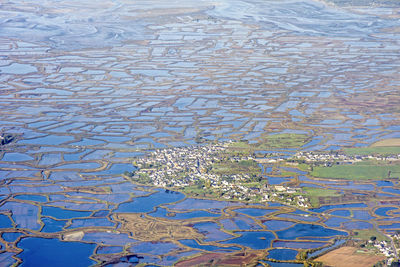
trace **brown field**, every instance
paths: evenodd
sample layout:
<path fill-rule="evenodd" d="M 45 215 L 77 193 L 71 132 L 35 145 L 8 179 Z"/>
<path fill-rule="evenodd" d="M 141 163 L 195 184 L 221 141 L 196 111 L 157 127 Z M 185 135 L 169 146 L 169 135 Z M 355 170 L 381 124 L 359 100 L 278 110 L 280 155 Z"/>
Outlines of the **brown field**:
<path fill-rule="evenodd" d="M 152 218 L 143 217 L 139 214 L 117 214 L 115 219 L 121 223 L 121 230 L 131 232 L 135 239 L 138 239 L 144 241 L 158 241 L 164 239 L 188 239 L 203 238 L 203 235 L 199 234 L 195 229 L 184 225 L 184 223 L 175 221 L 161 220 L 156 219 Z"/>
<path fill-rule="evenodd" d="M 341 267 L 365 267 L 372 266 L 376 263 L 386 258 L 382 255 L 374 255 L 366 253 L 356 253 L 357 248 L 353 247 L 341 247 L 315 259 L 317 261 L 323 262 L 324 266 Z"/>
<path fill-rule="evenodd" d="M 257 259 L 260 259 L 261 253 L 260 255 L 255 252 L 249 253 L 240 253 L 232 255 L 228 255 L 221 253 L 209 253 L 194 257 L 177 263 L 175 266 L 185 267 L 188 266 L 253 266 L 257 265 Z"/>
<path fill-rule="evenodd" d="M 371 147 L 379 147 L 396 146 L 400 146 L 400 138 L 394 138 L 392 139 L 387 139 L 379 141 L 371 145 Z"/>

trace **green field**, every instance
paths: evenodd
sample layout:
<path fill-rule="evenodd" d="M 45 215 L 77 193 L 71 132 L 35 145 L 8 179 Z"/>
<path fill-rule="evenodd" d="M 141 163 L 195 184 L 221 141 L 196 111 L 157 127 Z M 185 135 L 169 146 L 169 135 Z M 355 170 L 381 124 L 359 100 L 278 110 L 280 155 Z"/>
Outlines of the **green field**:
<path fill-rule="evenodd" d="M 347 155 L 351 156 L 358 155 L 377 155 L 384 156 L 395 155 L 400 154 L 400 147 L 396 146 L 398 147 L 369 147 L 351 148 L 347 148 L 343 149 L 343 152 Z"/>
<path fill-rule="evenodd" d="M 259 143 L 254 144 L 250 144 L 244 141 L 235 142 L 230 145 L 229 148 L 234 151 L 237 150 L 244 150 L 251 153 L 256 150 L 282 149 L 289 148 L 296 148 L 300 147 L 308 142 L 310 138 L 309 136 L 301 134 L 273 134 L 263 137 Z"/>
<path fill-rule="evenodd" d="M 327 189 L 323 188 L 305 187 L 301 188 L 304 192 L 303 196 L 309 198 L 310 202 L 310 204 L 314 207 L 320 206 L 319 205 L 319 197 L 324 197 L 339 196 L 339 193 L 337 193 L 337 190 Z"/>
<path fill-rule="evenodd" d="M 228 159 L 218 162 L 213 164 L 211 172 L 221 175 L 232 175 L 237 174 L 242 175 L 246 174 L 251 175 L 260 175 L 261 173 L 261 169 L 257 162 L 253 160 L 242 160 L 238 162 L 232 161 Z"/>
<path fill-rule="evenodd" d="M 375 229 L 365 229 L 363 230 L 356 230 L 355 233 L 354 237 L 357 238 L 364 240 L 370 240 L 371 237 L 374 236 L 376 237 L 378 241 L 390 241 L 390 239 L 386 236 Z"/>
<path fill-rule="evenodd" d="M 337 178 L 353 180 L 365 180 L 372 179 L 377 180 L 381 179 L 396 178 L 400 177 L 400 165 L 366 165 L 358 164 L 356 165 L 337 165 L 329 167 L 319 167 L 321 166 L 314 167 L 310 174 L 315 177 L 324 178 Z"/>

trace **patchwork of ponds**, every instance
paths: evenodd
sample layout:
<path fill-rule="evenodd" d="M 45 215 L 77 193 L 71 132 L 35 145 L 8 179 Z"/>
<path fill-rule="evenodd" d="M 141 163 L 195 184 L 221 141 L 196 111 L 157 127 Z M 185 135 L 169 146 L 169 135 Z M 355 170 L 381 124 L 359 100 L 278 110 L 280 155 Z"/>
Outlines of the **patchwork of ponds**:
<path fill-rule="evenodd" d="M 328 247 L 336 237 L 345 237 L 352 231 L 373 229 L 375 224 L 385 233 L 398 230 L 400 183 L 394 179 L 378 181 L 343 181 L 318 179 L 299 169 L 279 166 L 279 159 L 288 158 L 300 151 L 340 150 L 344 146 L 366 147 L 383 138 L 399 138 L 398 111 L 392 110 L 399 102 L 396 89 L 400 82 L 398 74 L 400 58 L 397 36 L 386 33 L 399 25 L 389 14 L 395 13 L 391 2 L 368 7 L 368 15 L 349 5 L 343 10 L 340 3 L 328 7 L 316 1 L 286 3 L 281 1 L 212 1 L 109 1 L 96 5 L 89 1 L 38 1 L 34 3 L 9 0 L 1 15 L 0 107 L 1 111 L 0 132 L 17 136 L 10 144 L 0 145 L 0 203 L 1 265 L 11 266 L 21 260 L 21 266 L 88 266 L 97 263 L 105 266 L 137 264 L 172 265 L 188 256 L 200 257 L 210 253 L 221 252 L 228 255 L 256 250 L 270 266 L 303 266 L 292 262 L 274 262 L 293 260 L 302 249 Z M 296 149 L 289 145 L 262 147 L 255 153 L 269 158 L 262 176 L 271 188 L 279 185 L 338 191 L 335 201 L 327 201 L 307 212 L 293 209 L 285 204 L 262 201 L 248 205 L 239 202 L 191 198 L 179 192 L 133 184 L 129 173 L 137 170 L 132 163 L 159 148 L 197 145 L 209 141 L 246 140 L 253 144 L 263 142 L 269 134 L 306 134 L 309 138 Z M 317 10 L 313 17 L 308 24 L 304 24 L 304 10 Z M 340 28 L 332 27 L 331 16 L 342 18 Z M 386 201 L 376 206 L 368 202 L 372 196 Z M 42 15 L 51 6 L 50 16 Z M 71 19 L 71 14 L 84 20 Z M 342 70 L 351 70 L 345 77 Z"/>
<path fill-rule="evenodd" d="M 133 201 L 120 204 L 116 211 L 117 212 L 137 213 L 138 212 L 149 212 L 154 210 L 158 206 L 162 204 L 167 204 L 172 202 L 176 202 L 183 199 L 185 196 L 184 194 L 173 191 L 166 190 L 162 189 L 156 189 L 156 192 L 148 196 L 135 198 Z"/>

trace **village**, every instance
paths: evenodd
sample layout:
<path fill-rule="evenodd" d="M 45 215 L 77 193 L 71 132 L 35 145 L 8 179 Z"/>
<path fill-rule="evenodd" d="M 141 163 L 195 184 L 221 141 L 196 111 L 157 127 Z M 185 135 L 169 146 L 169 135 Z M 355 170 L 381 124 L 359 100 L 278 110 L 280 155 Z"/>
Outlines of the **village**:
<path fill-rule="evenodd" d="M 226 142 L 217 144 L 207 144 L 202 146 L 180 147 L 156 150 L 147 157 L 140 158 L 133 164 L 137 165 L 138 169 L 131 177 L 134 181 L 145 184 L 154 186 L 178 189 L 197 188 L 198 196 L 206 197 L 206 194 L 200 192 L 212 192 L 208 197 L 220 198 L 228 200 L 251 201 L 258 201 L 262 202 L 271 201 L 276 201 L 285 204 L 305 208 L 309 207 L 308 199 L 298 194 L 288 197 L 288 194 L 298 193 L 302 189 L 278 185 L 271 186 L 267 183 L 262 181 L 261 171 L 257 176 L 246 173 L 232 173 L 223 175 L 213 172 L 213 164 L 221 162 L 221 158 L 226 157 L 227 148 L 231 142 Z M 233 156 L 228 160 L 238 163 L 249 161 L 254 161 L 254 164 L 259 164 L 251 156 Z"/>
<path fill-rule="evenodd" d="M 322 162 L 325 166 L 329 166 L 336 162 L 342 164 L 351 164 L 367 160 L 386 161 L 400 161 L 400 154 L 394 154 L 385 156 L 381 155 L 349 155 L 342 153 L 336 152 L 322 153 L 324 152 L 298 152 L 291 158 L 297 160 L 303 160 L 308 163 L 313 162 Z"/>

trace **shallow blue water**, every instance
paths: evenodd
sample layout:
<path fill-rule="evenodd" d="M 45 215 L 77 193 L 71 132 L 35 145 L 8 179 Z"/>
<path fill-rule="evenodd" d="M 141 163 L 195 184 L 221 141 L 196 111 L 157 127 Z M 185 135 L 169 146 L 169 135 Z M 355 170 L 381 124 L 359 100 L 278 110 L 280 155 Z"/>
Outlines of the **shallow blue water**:
<path fill-rule="evenodd" d="M 9 161 L 14 162 L 29 161 L 34 159 L 30 156 L 25 154 L 19 153 L 5 153 L 5 154 L 1 160 L 2 161 Z"/>
<path fill-rule="evenodd" d="M 50 218 L 42 217 L 41 221 L 45 224 L 41 232 L 46 233 L 51 233 L 58 232 L 62 231 L 63 227 L 64 227 L 67 221 L 63 220 L 55 220 Z"/>
<path fill-rule="evenodd" d="M 323 227 L 323 226 L 311 224 L 305 224 L 299 223 L 292 227 L 285 230 L 279 231 L 276 232 L 276 233 L 280 239 L 290 239 L 288 240 L 299 238 L 297 237 L 301 237 L 312 236 L 310 237 L 316 236 L 320 237 L 321 236 L 335 236 L 340 235 L 347 236 L 346 232 L 336 230 Z"/>
<path fill-rule="evenodd" d="M 12 224 L 8 216 L 1 214 L 0 215 L 0 228 L 8 228 L 12 227 Z"/>
<path fill-rule="evenodd" d="M 310 209 L 310 211 L 315 212 L 319 212 L 317 213 L 323 212 L 327 210 L 339 208 L 345 209 L 348 208 L 363 208 L 367 207 L 367 205 L 363 203 L 349 203 L 351 204 L 346 204 L 328 205 L 322 206 L 319 208 Z"/>
<path fill-rule="evenodd" d="M 399 208 L 397 207 L 380 207 L 382 208 L 378 208 L 375 210 L 375 214 L 381 216 L 390 217 L 387 213 L 389 212 L 387 211 L 395 210 Z"/>
<path fill-rule="evenodd" d="M 23 260 L 22 266 L 63 266 L 67 267 L 74 266 L 83 266 L 85 267 L 94 264 L 93 260 L 89 259 L 89 257 L 93 252 L 96 245 L 94 244 L 88 244 L 76 242 L 64 242 L 57 239 L 52 239 L 32 237 L 21 239 L 17 246 L 25 251 L 17 255 Z"/>
<path fill-rule="evenodd" d="M 23 235 L 23 233 L 15 232 L 5 232 L 7 233 L 3 233 L 2 236 L 3 239 L 8 242 L 13 242 L 19 237 L 22 235 Z"/>
<path fill-rule="evenodd" d="M 131 164 L 129 163 L 114 163 L 116 164 L 112 164 L 112 166 L 108 169 L 102 171 L 96 172 L 91 172 L 87 174 L 94 175 L 109 175 L 122 174 L 125 172 L 132 172 L 138 169 Z"/>
<path fill-rule="evenodd" d="M 159 205 L 178 201 L 183 199 L 185 196 L 184 194 L 172 191 L 161 189 L 156 189 L 157 192 L 150 195 L 151 196 L 138 197 L 129 202 L 123 203 L 116 209 L 116 212 L 131 212 L 135 213 L 140 212 L 148 212 L 153 211 L 155 207 Z"/>
<path fill-rule="evenodd" d="M 295 224 L 294 222 L 278 220 L 268 220 L 263 223 L 267 228 L 268 229 L 273 231 L 277 230 L 281 230 L 289 227 L 294 225 Z"/>
<path fill-rule="evenodd" d="M 96 254 L 104 254 L 121 253 L 123 251 L 123 247 L 119 246 L 102 246 L 97 249 Z"/>
<path fill-rule="evenodd" d="M 349 217 L 351 214 L 349 210 L 337 210 L 333 211 L 329 214 L 339 216 Z"/>
<path fill-rule="evenodd" d="M 88 211 L 83 211 L 69 210 L 56 207 L 48 206 L 43 206 L 42 209 L 42 215 L 45 216 L 49 216 L 53 217 L 57 219 L 69 219 L 82 217 L 86 217 L 90 216 L 92 212 Z"/>
<path fill-rule="evenodd" d="M 389 187 L 385 187 L 385 188 L 380 189 L 384 192 L 396 194 L 400 195 L 400 189 L 397 189 Z"/>
<path fill-rule="evenodd" d="M 42 195 L 19 195 L 14 197 L 15 199 L 26 200 L 40 202 L 47 202 L 47 197 Z"/>
<path fill-rule="evenodd" d="M 268 254 L 267 258 L 271 259 L 280 260 L 295 260 L 298 253 L 298 251 L 290 249 L 273 249 L 269 251 L 268 250 Z"/>
<path fill-rule="evenodd" d="M 378 181 L 376 182 L 377 186 L 393 186 L 393 182 L 391 181 Z"/>
<path fill-rule="evenodd" d="M 270 242 L 275 238 L 273 234 L 271 232 L 265 231 L 249 232 L 239 231 L 241 232 L 236 232 L 236 234 L 240 234 L 241 236 L 233 239 L 222 242 L 220 243 L 227 244 L 237 244 L 250 247 L 250 248 L 255 249 L 265 249 L 269 247 L 270 247 Z"/>
<path fill-rule="evenodd" d="M 265 209 L 249 208 L 243 208 L 241 209 L 237 209 L 234 211 L 239 212 L 248 215 L 256 217 L 263 216 L 265 216 L 267 214 L 272 213 L 276 211 L 278 211 L 278 209 L 268 209 L 270 210 Z"/>
<path fill-rule="evenodd" d="M 341 223 L 343 223 L 349 221 L 349 219 L 336 217 L 330 217 L 326 222 L 325 220 L 324 224 L 329 227 L 341 227 Z"/>

